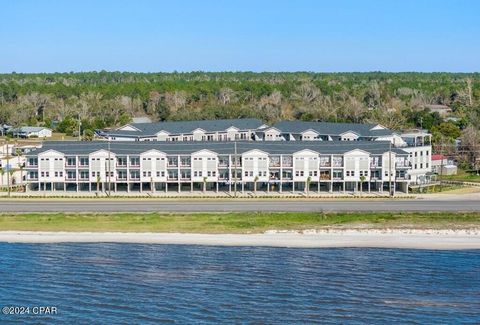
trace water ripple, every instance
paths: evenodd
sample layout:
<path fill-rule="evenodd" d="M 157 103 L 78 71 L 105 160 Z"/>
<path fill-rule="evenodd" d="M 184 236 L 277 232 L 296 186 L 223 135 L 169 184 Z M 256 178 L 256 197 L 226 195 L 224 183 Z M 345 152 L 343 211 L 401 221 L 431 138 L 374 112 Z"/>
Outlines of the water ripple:
<path fill-rule="evenodd" d="M 354 324 L 417 323 L 480 323 L 480 251 L 436 251 L 381 249 L 299 249 L 252 247 L 215 247 L 160 245 L 107 244 L 5 244 L 0 244 L 0 306 L 25 306 L 46 305 L 59 307 L 59 315 L 30 317 L 0 315 L 0 322 L 23 323 L 140 323 L 144 324 L 173 323 L 254 323 L 277 324 L 291 323 Z"/>

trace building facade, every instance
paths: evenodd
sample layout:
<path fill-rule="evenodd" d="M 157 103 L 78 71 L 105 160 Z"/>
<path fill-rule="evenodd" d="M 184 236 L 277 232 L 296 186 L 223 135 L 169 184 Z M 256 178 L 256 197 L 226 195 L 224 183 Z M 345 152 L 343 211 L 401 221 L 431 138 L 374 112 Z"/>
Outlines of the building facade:
<path fill-rule="evenodd" d="M 431 172 L 431 156 L 432 152 L 431 141 L 431 135 L 421 130 L 414 130 L 407 132 L 394 131 L 377 124 L 316 122 L 294 121 L 281 121 L 272 126 L 268 126 L 258 119 L 233 119 L 229 120 L 201 121 L 187 121 L 129 124 L 115 130 L 97 134 L 102 138 L 117 141 L 123 140 L 134 141 L 229 141 L 249 141 L 272 142 L 276 141 L 295 142 L 337 142 L 341 141 L 352 142 L 387 141 L 391 142 L 393 147 L 400 148 L 409 153 L 411 166 L 408 172 L 410 180 L 415 183 L 422 184 L 428 182 L 428 176 Z"/>
<path fill-rule="evenodd" d="M 250 141 L 230 142 L 113 142 L 97 141 L 91 142 L 43 142 L 43 147 L 26 154 L 27 185 L 29 191 L 118 192 L 191 192 L 195 191 L 232 192 L 258 191 L 273 192 L 373 192 L 396 191 L 407 192 L 410 179 L 408 173 L 411 168 L 409 153 L 399 148 L 392 147 L 389 141 L 367 142 L 344 142 L 340 141 L 322 142 L 254 142 Z"/>

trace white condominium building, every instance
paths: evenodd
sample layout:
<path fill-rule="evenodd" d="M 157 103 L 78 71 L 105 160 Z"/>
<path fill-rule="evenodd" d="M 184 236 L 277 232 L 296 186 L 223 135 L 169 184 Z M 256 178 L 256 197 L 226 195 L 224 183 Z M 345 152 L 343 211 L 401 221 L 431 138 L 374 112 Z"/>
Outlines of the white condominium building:
<path fill-rule="evenodd" d="M 408 172 L 410 181 L 414 183 L 419 184 L 427 182 L 428 176 L 431 172 L 431 135 L 420 130 L 407 132 L 390 130 L 378 124 L 373 124 L 290 121 L 280 121 L 272 126 L 268 126 L 258 119 L 229 119 L 221 120 L 180 121 L 149 123 L 130 123 L 115 130 L 103 131 L 97 131 L 97 137 L 114 141 L 170 141 L 174 142 L 181 141 L 248 141 L 323 142 L 343 141 L 347 142 L 382 141 L 390 141 L 394 147 L 401 148 L 410 154 L 411 167 Z"/>
<path fill-rule="evenodd" d="M 280 142 L 273 141 L 205 142 L 165 142 L 97 141 L 91 142 L 55 141 L 43 143 L 42 147 L 27 154 L 26 161 L 28 191 L 63 191 L 160 192 L 220 191 L 224 192 L 245 191 L 287 192 L 293 191 L 329 192 L 360 191 L 369 192 L 398 191 L 407 192 L 410 181 L 409 173 L 411 169 L 410 154 L 401 148 L 396 148 L 388 141 L 302 141 Z"/>

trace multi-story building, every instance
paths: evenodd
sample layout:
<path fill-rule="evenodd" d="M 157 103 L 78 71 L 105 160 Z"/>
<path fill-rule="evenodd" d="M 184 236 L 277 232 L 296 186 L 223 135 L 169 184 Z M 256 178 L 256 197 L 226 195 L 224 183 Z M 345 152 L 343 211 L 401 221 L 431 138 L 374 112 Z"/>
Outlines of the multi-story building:
<path fill-rule="evenodd" d="M 408 192 L 410 163 L 409 153 L 400 148 L 393 147 L 389 141 L 366 142 L 329 141 L 255 142 L 251 141 L 229 142 L 107 142 L 103 141 L 87 142 L 62 141 L 58 142 L 44 142 L 42 147 L 26 155 L 27 182 L 30 191 L 66 191 L 159 192 L 221 191 L 226 192 L 259 190 L 268 192 L 301 191 L 324 192 L 365 191 L 397 191 Z"/>
<path fill-rule="evenodd" d="M 102 137 L 112 140 L 163 141 L 232 141 L 237 140 L 262 141 L 390 141 L 394 147 L 401 148 L 409 153 L 411 166 L 407 174 L 411 181 L 417 183 L 428 183 L 428 176 L 431 172 L 431 135 L 421 130 L 415 130 L 406 132 L 394 131 L 377 124 L 316 122 L 294 121 L 281 121 L 272 126 L 268 126 L 258 119 L 234 119 L 232 120 L 204 121 L 188 121 L 128 124 L 117 130 L 99 133 Z"/>
<path fill-rule="evenodd" d="M 250 140 L 254 138 L 255 132 L 267 126 L 261 120 L 255 119 L 225 119 L 221 120 L 174 121 L 149 123 L 131 123 L 123 126 L 115 130 L 109 130 L 97 131 L 96 136 L 102 138 L 117 141 L 221 141 Z"/>

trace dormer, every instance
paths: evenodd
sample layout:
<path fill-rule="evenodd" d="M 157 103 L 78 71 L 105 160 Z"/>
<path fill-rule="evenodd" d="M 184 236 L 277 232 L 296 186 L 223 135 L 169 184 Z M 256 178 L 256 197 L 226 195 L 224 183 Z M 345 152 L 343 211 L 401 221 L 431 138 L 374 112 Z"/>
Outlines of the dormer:
<path fill-rule="evenodd" d="M 320 134 L 316 131 L 312 129 L 310 129 L 303 131 L 301 134 L 302 140 L 306 141 L 319 140 L 319 136 Z"/>
<path fill-rule="evenodd" d="M 200 141 L 205 140 L 205 136 L 206 132 L 204 129 L 198 128 L 192 131 L 193 136 L 193 140 L 196 141 Z"/>
<path fill-rule="evenodd" d="M 353 131 L 350 130 L 340 134 L 340 140 L 343 141 L 357 141 L 360 136 L 359 134 Z"/>

